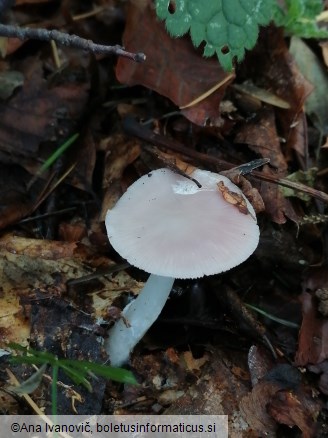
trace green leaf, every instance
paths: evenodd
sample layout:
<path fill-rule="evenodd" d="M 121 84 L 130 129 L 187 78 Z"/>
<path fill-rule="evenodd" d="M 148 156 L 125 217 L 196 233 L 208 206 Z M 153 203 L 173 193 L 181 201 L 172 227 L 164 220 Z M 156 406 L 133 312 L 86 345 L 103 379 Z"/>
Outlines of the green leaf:
<path fill-rule="evenodd" d="M 42 359 L 34 357 L 35 356 L 15 356 L 10 358 L 10 363 L 17 364 L 21 364 L 38 365 L 42 365 L 46 363 L 46 364 L 49 362 Z"/>
<path fill-rule="evenodd" d="M 263 310 L 257 307 L 250 304 L 245 303 L 245 305 L 249 308 L 270 319 L 278 323 L 291 328 L 295 328 L 298 329 L 299 327 L 299 325 L 293 322 L 279 318 L 271 314 L 270 314 Z"/>
<path fill-rule="evenodd" d="M 284 27 L 286 32 L 292 35 L 304 38 L 328 38 L 328 31 L 324 29 L 319 29 L 316 19 L 323 9 L 323 4 L 322 0 L 285 0 L 285 7 L 283 8 L 276 4 L 273 15 L 275 23 L 279 26 Z"/>
<path fill-rule="evenodd" d="M 111 366 L 85 361 L 65 360 L 65 364 L 69 366 L 71 370 L 73 368 L 82 372 L 90 373 L 91 372 L 99 376 L 112 380 L 123 383 L 134 384 L 138 384 L 133 374 L 129 371 L 122 368 L 111 367 Z"/>
<path fill-rule="evenodd" d="M 11 349 L 24 352 L 26 353 L 28 349 L 28 347 L 25 347 L 20 344 L 12 342 L 8 344 L 8 347 Z"/>
<path fill-rule="evenodd" d="M 10 358 L 11 363 L 22 364 L 35 364 L 42 365 L 40 369 L 28 379 L 19 386 L 10 389 L 18 394 L 33 392 L 38 386 L 46 368 L 50 364 L 52 368 L 52 383 L 51 387 L 52 407 L 52 415 L 57 416 L 57 392 L 58 372 L 60 368 L 76 385 L 82 385 L 92 393 L 92 383 L 88 380 L 93 374 L 122 383 L 131 384 L 138 384 L 134 376 L 130 371 L 120 368 L 116 368 L 109 366 L 92 362 L 66 359 L 60 359 L 51 353 L 39 351 L 14 343 L 10 343 L 8 348 L 23 353 Z"/>
<path fill-rule="evenodd" d="M 313 187 L 314 185 L 318 170 L 318 169 L 314 167 L 304 171 L 300 170 L 293 173 L 287 176 L 286 179 L 295 182 L 307 185 L 308 186 Z M 297 197 L 308 203 L 312 199 L 308 194 L 286 187 L 279 187 L 285 197 Z"/>
<path fill-rule="evenodd" d="M 21 352 L 22 354 L 10 358 L 11 363 L 20 364 L 33 364 L 38 365 L 49 364 L 53 367 L 59 367 L 68 375 L 75 384 L 81 384 L 91 391 L 92 389 L 91 385 L 88 379 L 92 373 L 99 376 L 122 383 L 131 384 L 138 384 L 133 374 L 129 371 L 122 368 L 117 368 L 106 365 L 85 361 L 66 359 L 59 359 L 54 355 L 50 353 L 36 350 L 30 348 L 24 347 L 19 344 L 12 343 L 8 346 L 14 350 Z"/>
<path fill-rule="evenodd" d="M 204 56 L 208 57 L 216 54 L 223 68 L 228 71 L 232 71 L 234 58 L 239 62 L 244 58 L 245 50 L 253 48 L 258 38 L 259 25 L 265 25 L 270 22 L 274 8 L 274 0 L 177 0 L 173 2 L 169 0 L 156 0 L 156 11 L 158 18 L 165 21 L 167 30 L 172 37 L 181 37 L 189 31 L 193 43 L 196 48 L 204 41 Z M 175 7 L 171 8 L 174 2 Z"/>
<path fill-rule="evenodd" d="M 81 385 L 85 387 L 89 392 L 92 392 L 92 386 L 88 379 L 87 378 L 87 373 L 85 370 L 81 370 L 75 369 L 68 364 L 67 365 L 66 360 L 60 360 L 59 363 L 60 368 L 64 371 L 67 376 L 77 385 Z"/>
<path fill-rule="evenodd" d="M 23 352 L 21 356 L 14 356 L 9 360 L 13 363 L 17 363 L 22 364 L 24 363 L 29 364 L 42 364 L 46 363 L 51 365 L 55 364 L 58 360 L 56 356 L 50 353 L 42 351 L 38 351 L 31 348 L 25 347 L 15 343 L 9 343 L 8 346 L 10 349 Z"/>

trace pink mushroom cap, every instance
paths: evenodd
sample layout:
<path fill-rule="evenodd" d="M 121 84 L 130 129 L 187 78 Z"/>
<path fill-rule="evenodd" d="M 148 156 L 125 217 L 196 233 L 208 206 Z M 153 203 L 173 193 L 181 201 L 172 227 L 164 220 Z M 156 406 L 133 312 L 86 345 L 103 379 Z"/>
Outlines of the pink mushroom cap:
<path fill-rule="evenodd" d="M 201 189 L 191 180 L 168 169 L 160 169 L 143 176 L 130 186 L 113 208 L 107 212 L 106 223 L 109 240 L 114 249 L 132 265 L 152 274 L 183 279 L 215 274 L 231 269 L 246 260 L 256 249 L 259 239 L 259 231 L 254 210 L 248 200 L 244 197 L 249 213 L 245 214 L 235 206 L 225 200 L 217 185 L 221 180 L 227 189 L 235 193 L 242 194 L 241 190 L 227 178 L 218 174 L 202 170 L 195 170 L 191 176 L 201 184 Z"/>

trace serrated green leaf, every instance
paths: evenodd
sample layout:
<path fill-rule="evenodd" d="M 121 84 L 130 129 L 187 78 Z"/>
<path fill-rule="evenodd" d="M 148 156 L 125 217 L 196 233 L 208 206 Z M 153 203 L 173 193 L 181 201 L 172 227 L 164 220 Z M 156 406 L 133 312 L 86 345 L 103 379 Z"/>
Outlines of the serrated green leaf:
<path fill-rule="evenodd" d="M 191 29 L 190 28 L 190 33 L 193 44 L 196 48 L 206 39 L 206 29 L 204 24 L 202 23 L 195 23 Z"/>
<path fill-rule="evenodd" d="M 256 16 L 256 20 L 259 26 L 260 25 L 264 26 L 267 25 L 272 19 L 272 15 L 274 4 L 273 0 L 271 3 L 269 0 L 268 4 L 265 5 L 265 7 L 258 8 L 258 12 Z"/>
<path fill-rule="evenodd" d="M 191 23 L 191 16 L 186 14 L 186 15 L 182 17 L 178 16 L 179 17 L 172 16 L 167 18 L 166 21 L 166 27 L 171 36 L 176 37 L 180 37 L 182 36 L 189 31 Z"/>
<path fill-rule="evenodd" d="M 302 0 L 292 0 L 288 2 L 287 1 L 288 9 L 288 14 L 291 21 L 292 19 L 293 21 L 294 17 L 301 17 L 304 13 L 304 1 Z"/>
<path fill-rule="evenodd" d="M 308 17 L 310 17 L 314 19 L 322 12 L 323 8 L 323 4 L 322 0 L 310 0 L 312 1 L 306 0 L 308 1 L 304 1 L 304 14 Z"/>
<path fill-rule="evenodd" d="M 217 2 L 208 2 L 205 7 L 201 3 L 199 0 L 189 0 L 189 7 L 188 9 L 192 17 L 194 22 L 198 22 L 203 24 L 207 24 L 216 13 L 222 11 L 222 0 L 217 0 Z"/>
<path fill-rule="evenodd" d="M 171 36 L 180 37 L 189 31 L 195 48 L 205 41 L 204 56 L 208 57 L 216 54 L 224 70 L 232 70 L 234 57 L 239 61 L 243 60 L 245 49 L 253 48 L 257 39 L 259 25 L 268 24 L 272 16 L 275 0 L 175 0 L 175 10 L 170 10 L 170 0 L 156 0 L 156 11 L 158 18 L 165 21 L 166 27 Z"/>
<path fill-rule="evenodd" d="M 204 49 L 203 55 L 205 56 L 203 57 L 209 57 L 213 56 L 216 52 L 215 47 L 211 44 L 207 43 Z"/>
<path fill-rule="evenodd" d="M 167 10 L 168 6 L 166 1 L 157 1 L 156 4 L 156 14 L 159 19 L 164 20 L 167 16 Z"/>
<path fill-rule="evenodd" d="M 242 50 L 243 48 L 243 44 L 241 47 L 240 40 L 244 41 L 248 38 L 243 28 L 235 25 L 231 25 L 229 28 L 229 35 L 228 33 L 229 44 L 233 50 L 234 48 L 239 53 L 241 48 Z M 236 54 L 239 58 L 240 55 L 236 53 Z"/>
<path fill-rule="evenodd" d="M 220 21 L 220 17 L 218 13 L 209 21 L 206 27 L 206 37 L 207 35 L 206 41 L 212 45 L 216 47 L 216 50 L 220 49 L 227 44 L 228 38 L 228 24 L 224 21 Z"/>
<path fill-rule="evenodd" d="M 176 37 L 180 37 L 189 31 L 192 20 L 192 17 L 187 9 L 185 0 L 176 0 L 175 5 L 175 10 L 172 14 L 169 9 L 170 4 L 170 0 L 158 0 L 156 4 L 156 12 L 158 17 L 166 20 L 166 27 L 171 36 Z"/>
<path fill-rule="evenodd" d="M 245 10 L 245 5 L 241 4 L 239 0 L 230 0 L 228 1 L 223 1 L 222 4 L 222 11 L 227 23 L 233 24 L 240 27 L 244 27 L 246 25 L 247 13 L 247 7 Z"/>
<path fill-rule="evenodd" d="M 224 70 L 228 71 L 231 69 L 232 63 L 233 58 L 230 52 L 228 53 L 222 53 L 222 51 L 221 50 L 217 50 L 216 53 L 218 58 L 221 65 Z"/>
<path fill-rule="evenodd" d="M 259 29 L 255 27 L 247 27 L 243 30 L 245 30 L 247 37 L 245 41 L 245 48 L 248 50 L 252 49 L 255 45 L 257 41 L 259 33 Z"/>
<path fill-rule="evenodd" d="M 316 18 L 323 10 L 323 2 L 320 0 L 285 0 L 285 9 L 276 4 L 274 11 L 274 20 L 277 25 L 285 28 L 286 32 L 292 35 L 304 38 L 328 38 L 328 31 L 324 29 L 319 28 L 317 23 Z"/>

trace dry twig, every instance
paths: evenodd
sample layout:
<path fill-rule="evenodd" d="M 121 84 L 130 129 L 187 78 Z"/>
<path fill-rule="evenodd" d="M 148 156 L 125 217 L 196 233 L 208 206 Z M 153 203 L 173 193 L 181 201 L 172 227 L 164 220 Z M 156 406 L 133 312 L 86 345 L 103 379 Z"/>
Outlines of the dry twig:
<path fill-rule="evenodd" d="M 58 44 L 74 48 L 82 49 L 95 54 L 106 54 L 104 55 L 112 54 L 125 57 L 137 62 L 143 62 L 146 58 L 145 54 L 141 53 L 133 53 L 125 51 L 124 47 L 118 45 L 112 46 L 97 44 L 90 40 L 85 39 L 73 34 L 72 35 L 55 30 L 50 30 L 39 28 L 23 28 L 11 25 L 0 24 L 0 36 L 16 38 L 23 40 L 28 39 L 35 39 L 45 41 L 54 41 Z"/>

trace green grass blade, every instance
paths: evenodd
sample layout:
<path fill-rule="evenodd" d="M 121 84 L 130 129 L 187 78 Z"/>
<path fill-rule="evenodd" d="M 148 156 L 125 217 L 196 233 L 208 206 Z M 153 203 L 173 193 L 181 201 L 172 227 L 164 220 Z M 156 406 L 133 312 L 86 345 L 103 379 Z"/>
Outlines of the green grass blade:
<path fill-rule="evenodd" d="M 299 329 L 299 325 L 295 323 L 276 317 L 275 316 L 270 314 L 259 308 L 250 304 L 245 303 L 245 305 L 249 308 L 266 317 L 280 324 L 287 326 L 287 327 Z"/>
<path fill-rule="evenodd" d="M 67 361 L 70 366 L 87 372 L 91 372 L 99 376 L 122 383 L 133 384 L 138 384 L 132 372 L 122 368 L 118 368 L 91 362 L 87 361 L 71 361 L 69 360 Z"/>
<path fill-rule="evenodd" d="M 79 134 L 77 133 L 73 135 L 55 151 L 43 164 L 40 168 L 37 174 L 41 174 L 46 170 L 63 154 L 65 150 L 75 142 L 79 136 Z"/>

